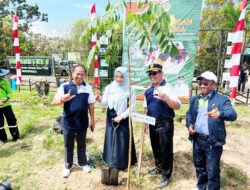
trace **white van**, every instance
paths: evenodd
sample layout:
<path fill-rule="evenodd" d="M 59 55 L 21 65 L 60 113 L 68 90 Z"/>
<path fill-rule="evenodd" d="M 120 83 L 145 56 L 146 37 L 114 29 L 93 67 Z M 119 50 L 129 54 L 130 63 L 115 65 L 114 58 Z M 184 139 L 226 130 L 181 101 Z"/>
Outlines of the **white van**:
<path fill-rule="evenodd" d="M 63 76 L 64 76 L 68 75 L 69 69 L 68 61 L 66 60 L 62 61 L 61 60 L 58 64 L 59 73 Z M 72 67 L 73 66 L 77 65 L 76 62 L 72 61 L 69 63 L 72 63 Z"/>

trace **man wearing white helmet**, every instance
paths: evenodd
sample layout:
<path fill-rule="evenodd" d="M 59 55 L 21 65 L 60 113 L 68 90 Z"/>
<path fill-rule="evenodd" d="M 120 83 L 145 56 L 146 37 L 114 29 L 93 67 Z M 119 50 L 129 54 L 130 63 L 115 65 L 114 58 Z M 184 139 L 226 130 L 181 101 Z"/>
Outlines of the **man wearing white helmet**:
<path fill-rule="evenodd" d="M 237 119 L 237 115 L 232 106 L 230 101 L 227 97 L 217 93 L 213 90 L 217 87 L 217 78 L 215 74 L 209 71 L 206 71 L 197 78 L 198 82 L 198 86 L 201 94 L 197 95 L 192 98 L 190 102 L 190 106 L 186 114 L 186 126 L 189 132 L 189 138 L 193 143 L 193 159 L 196 170 L 197 180 L 198 180 L 196 190 L 207 190 L 207 186 L 209 190 L 220 190 L 220 160 L 225 142 L 226 136 L 226 132 L 225 125 L 224 121 L 233 121 Z"/>

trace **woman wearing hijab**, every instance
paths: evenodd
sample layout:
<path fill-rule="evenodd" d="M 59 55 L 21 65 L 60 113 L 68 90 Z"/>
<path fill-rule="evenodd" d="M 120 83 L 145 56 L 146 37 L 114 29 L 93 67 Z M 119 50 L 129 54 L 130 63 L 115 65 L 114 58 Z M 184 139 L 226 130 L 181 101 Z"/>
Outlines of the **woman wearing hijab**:
<path fill-rule="evenodd" d="M 110 159 L 112 146 L 113 126 L 117 126 L 119 123 L 119 126 L 116 131 L 113 156 L 112 161 L 112 168 L 117 168 L 123 170 L 128 167 L 128 161 L 129 139 L 129 118 L 128 120 L 129 112 L 128 104 L 129 96 L 129 89 L 128 78 L 126 70 L 122 67 L 118 67 L 115 71 L 114 76 L 115 80 L 109 85 L 105 89 L 103 96 L 97 95 L 95 100 L 102 105 L 107 105 L 108 107 L 107 111 L 106 128 L 105 140 L 104 145 L 103 160 L 108 164 L 110 163 Z M 133 165 L 137 162 L 134 141 L 132 137 L 132 150 L 131 157 L 132 155 L 131 165 Z M 136 105 L 136 98 L 135 91 L 131 89 L 131 101 L 132 111 Z"/>

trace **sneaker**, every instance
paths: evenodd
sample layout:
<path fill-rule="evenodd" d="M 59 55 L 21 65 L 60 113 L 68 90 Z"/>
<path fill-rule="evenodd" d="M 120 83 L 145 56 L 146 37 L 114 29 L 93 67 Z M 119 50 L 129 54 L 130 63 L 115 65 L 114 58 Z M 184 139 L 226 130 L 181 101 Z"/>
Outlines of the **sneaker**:
<path fill-rule="evenodd" d="M 167 186 L 169 182 L 169 178 L 165 177 L 167 176 L 162 175 L 162 178 L 160 180 L 158 184 L 159 188 L 163 188 Z"/>
<path fill-rule="evenodd" d="M 72 169 L 64 168 L 63 171 L 63 177 L 65 178 L 69 177 L 71 170 Z"/>
<path fill-rule="evenodd" d="M 91 172 L 91 168 L 87 165 L 84 165 L 82 168 L 84 173 L 88 173 Z"/>
<path fill-rule="evenodd" d="M 149 170 L 148 169 L 148 173 L 152 175 L 160 174 L 160 170 L 158 168 L 154 168 Z"/>

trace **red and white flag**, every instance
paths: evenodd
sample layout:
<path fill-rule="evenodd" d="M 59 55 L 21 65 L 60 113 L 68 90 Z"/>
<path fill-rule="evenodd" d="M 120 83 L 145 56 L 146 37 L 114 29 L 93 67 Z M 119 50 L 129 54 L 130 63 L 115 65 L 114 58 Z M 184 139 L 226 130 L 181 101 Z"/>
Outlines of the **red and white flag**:
<path fill-rule="evenodd" d="M 17 85 L 21 84 L 22 79 L 21 76 L 21 69 L 20 56 L 19 45 L 18 30 L 17 31 L 18 19 L 17 14 L 15 14 L 13 28 L 13 36 L 14 42 L 13 44 L 15 48 L 16 64 L 16 73 L 17 77 L 16 82 Z"/>
<path fill-rule="evenodd" d="M 238 85 L 239 74 L 240 64 L 241 51 L 242 47 L 243 35 L 245 19 L 247 3 L 248 0 L 243 0 L 241 6 L 240 10 L 241 10 L 240 18 L 239 18 L 237 23 L 234 29 L 233 34 L 233 42 L 234 44 L 231 53 L 232 56 L 230 61 L 232 65 L 232 66 L 230 74 L 230 87 L 232 88 L 232 92 L 230 98 L 235 99 Z"/>
<path fill-rule="evenodd" d="M 96 54 L 94 64 L 94 84 L 93 82 L 94 86 L 96 86 L 97 87 L 99 83 L 98 65 L 98 58 Z M 96 18 L 96 14 L 95 3 L 94 3 L 91 9 L 91 22 Z M 92 34 L 92 43 L 91 48 L 93 48 L 96 44 L 97 38 L 97 34 L 95 33 L 96 34 Z"/>

